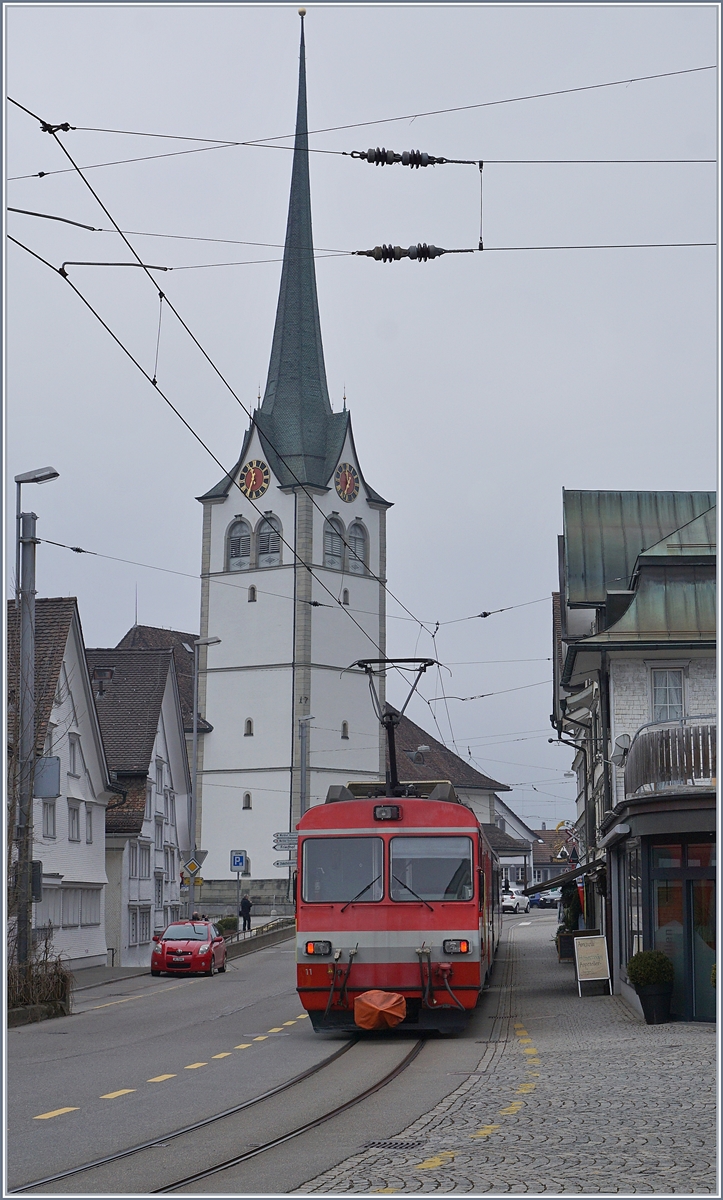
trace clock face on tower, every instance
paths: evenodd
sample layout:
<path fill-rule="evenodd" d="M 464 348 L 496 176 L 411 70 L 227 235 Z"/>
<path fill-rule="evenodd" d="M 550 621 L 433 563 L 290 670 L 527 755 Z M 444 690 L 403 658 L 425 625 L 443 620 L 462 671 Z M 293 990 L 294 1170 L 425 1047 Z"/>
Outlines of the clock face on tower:
<path fill-rule="evenodd" d="M 344 502 L 350 502 L 356 499 L 360 488 L 360 479 L 357 471 L 351 464 L 343 462 L 338 465 L 335 475 L 335 487 L 338 494 Z"/>
<path fill-rule="evenodd" d="M 270 484 L 270 469 L 262 460 L 251 460 L 242 468 L 239 478 L 240 491 L 251 500 L 255 500 L 264 494 Z"/>

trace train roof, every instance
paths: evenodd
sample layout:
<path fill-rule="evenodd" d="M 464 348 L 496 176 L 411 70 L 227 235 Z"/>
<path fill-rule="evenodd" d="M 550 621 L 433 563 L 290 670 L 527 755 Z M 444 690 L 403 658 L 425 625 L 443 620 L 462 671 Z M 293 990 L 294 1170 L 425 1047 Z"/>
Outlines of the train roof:
<path fill-rule="evenodd" d="M 389 795 L 385 781 L 353 781 L 344 785 L 333 785 L 329 787 L 325 804 L 364 798 L 415 798 L 463 804 L 451 782 L 447 779 L 424 780 L 400 781 L 399 787 L 404 789 L 401 796 L 393 797 Z"/>

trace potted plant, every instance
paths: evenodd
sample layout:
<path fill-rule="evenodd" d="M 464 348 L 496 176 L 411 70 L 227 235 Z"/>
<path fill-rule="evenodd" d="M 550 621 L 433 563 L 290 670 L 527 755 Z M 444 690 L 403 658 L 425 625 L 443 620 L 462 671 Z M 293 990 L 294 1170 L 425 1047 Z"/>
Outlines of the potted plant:
<path fill-rule="evenodd" d="M 670 1021 L 670 1010 L 674 976 L 673 963 L 662 951 L 647 950 L 636 953 L 627 963 L 628 978 L 639 996 L 646 1024 L 666 1023 Z"/>

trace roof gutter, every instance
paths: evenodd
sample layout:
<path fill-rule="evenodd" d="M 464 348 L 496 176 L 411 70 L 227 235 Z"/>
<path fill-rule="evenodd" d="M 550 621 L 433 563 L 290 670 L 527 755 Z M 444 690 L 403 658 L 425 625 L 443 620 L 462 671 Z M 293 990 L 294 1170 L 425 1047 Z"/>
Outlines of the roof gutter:
<path fill-rule="evenodd" d="M 106 790 L 120 795 L 123 798 L 119 801 L 106 806 L 106 812 L 119 808 L 125 805 L 127 801 L 128 793 L 127 789 L 122 788 L 120 785 L 109 782 L 106 788 Z"/>

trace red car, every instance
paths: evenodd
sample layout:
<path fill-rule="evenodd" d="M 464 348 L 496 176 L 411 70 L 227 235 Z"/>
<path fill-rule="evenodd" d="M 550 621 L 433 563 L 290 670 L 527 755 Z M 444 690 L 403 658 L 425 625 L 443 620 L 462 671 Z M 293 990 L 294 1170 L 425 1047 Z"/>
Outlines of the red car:
<path fill-rule="evenodd" d="M 202 973 L 212 977 L 217 971 L 225 972 L 227 955 L 225 940 L 215 925 L 208 921 L 188 921 L 174 922 L 161 934 L 155 935 L 151 963 L 151 974 L 158 977 L 163 973 Z"/>

